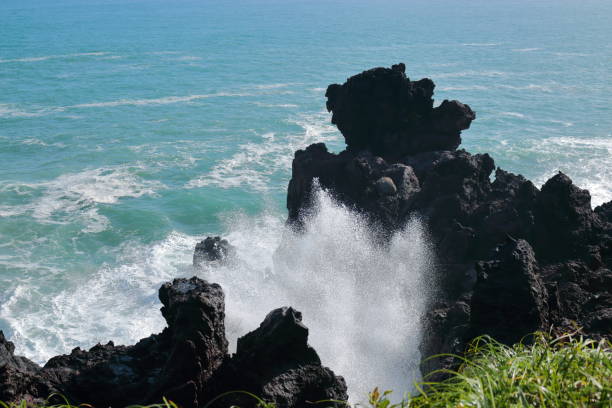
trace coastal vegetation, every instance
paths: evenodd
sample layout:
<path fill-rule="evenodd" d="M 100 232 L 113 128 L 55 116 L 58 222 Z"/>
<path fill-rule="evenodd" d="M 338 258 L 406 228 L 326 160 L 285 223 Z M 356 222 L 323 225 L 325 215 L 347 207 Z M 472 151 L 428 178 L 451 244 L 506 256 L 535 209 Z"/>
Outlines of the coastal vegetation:
<path fill-rule="evenodd" d="M 375 390 L 370 395 L 370 405 L 374 408 L 426 408 L 451 407 L 612 407 L 612 353 L 611 342 L 604 340 L 599 341 L 568 335 L 552 339 L 543 334 L 536 334 L 533 344 L 518 343 L 510 347 L 498 342 L 487 336 L 482 336 L 473 340 L 465 356 L 456 356 L 462 363 L 457 371 L 447 371 L 450 376 L 445 380 L 438 382 L 425 381 L 416 385 L 420 393 L 397 404 L 391 404 L 388 393 Z"/>
<path fill-rule="evenodd" d="M 529 407 L 535 406 L 561 408 L 570 407 L 612 407 L 612 343 L 606 340 L 587 339 L 575 333 L 554 338 L 542 333 L 537 333 L 530 343 L 521 342 L 511 346 L 504 345 L 487 336 L 481 336 L 473 339 L 465 356 L 452 356 L 462 363 L 457 370 L 439 370 L 425 377 L 423 381 L 415 385 L 417 392 L 411 396 L 407 396 L 400 402 L 393 402 L 392 391 L 380 391 L 377 387 L 369 394 L 367 405 L 355 404 L 352 408 L 426 408 L 449 407 Z M 269 403 L 253 394 L 243 391 L 232 391 L 251 397 L 258 408 L 279 408 L 273 403 Z M 67 408 L 92 407 L 86 404 L 76 406 L 63 399 L 63 403 L 38 405 L 34 408 Z M 145 406 L 132 406 L 129 408 L 179 408 L 174 402 L 164 399 L 162 403 Z M 0 403 L 1 408 L 22 408 L 33 407 L 24 400 L 19 403 Z M 328 407 L 330 403 L 340 407 L 344 402 L 327 400 L 314 402 L 312 406 Z M 447 373 L 447 378 L 441 381 L 429 381 L 427 377 Z M 215 403 L 216 399 L 203 406 L 207 408 Z M 52 395 L 48 400 L 59 399 L 59 395 Z"/>

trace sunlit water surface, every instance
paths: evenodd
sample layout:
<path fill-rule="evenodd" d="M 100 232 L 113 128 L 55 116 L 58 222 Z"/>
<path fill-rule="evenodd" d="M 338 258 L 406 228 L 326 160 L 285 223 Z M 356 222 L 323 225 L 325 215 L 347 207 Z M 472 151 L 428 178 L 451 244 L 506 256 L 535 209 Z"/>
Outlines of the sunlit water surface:
<path fill-rule="evenodd" d="M 417 377 L 419 318 L 427 297 L 433 256 L 420 221 L 414 218 L 387 248 L 380 248 L 360 219 L 322 194 L 305 234 L 298 237 L 284 228 L 284 203 L 293 152 L 314 142 L 325 142 L 336 152 L 344 146 L 325 109 L 324 87 L 370 67 L 405 61 L 410 78 L 431 77 L 436 83 L 436 101 L 458 99 L 471 105 L 479 117 L 464 135 L 464 147 L 473 152 L 490 152 L 499 166 L 532 179 L 539 185 L 560 169 L 592 192 L 594 205 L 612 199 L 612 117 L 609 106 L 612 89 L 612 3 L 607 1 L 293 1 L 199 1 L 5 0 L 0 3 L 0 329 L 16 342 L 17 352 L 42 363 L 51 356 L 111 339 L 126 345 L 163 328 L 156 291 L 164 280 L 196 274 L 222 284 L 226 293 L 230 341 L 256 327 L 270 309 L 289 304 L 303 311 L 311 339 L 325 363 L 347 378 L 352 395 L 360 395 L 377 385 L 406 391 Z M 212 233 L 226 235 L 239 251 L 234 264 L 193 271 L 191 253 L 197 240 Z"/>

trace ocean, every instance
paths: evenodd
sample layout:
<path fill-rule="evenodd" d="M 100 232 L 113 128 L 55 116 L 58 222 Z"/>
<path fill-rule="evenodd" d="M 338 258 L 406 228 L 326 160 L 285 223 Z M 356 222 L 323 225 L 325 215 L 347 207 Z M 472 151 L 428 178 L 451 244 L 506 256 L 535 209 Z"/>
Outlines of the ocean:
<path fill-rule="evenodd" d="M 590 189 L 594 206 L 612 199 L 612 2 L 605 0 L 432 0 L 307 0 L 167 1 L 153 0 L 1 0 L 0 5 L 0 328 L 16 345 L 16 351 L 40 363 L 57 354 L 111 340 L 126 345 L 163 328 L 156 291 L 164 281 L 195 274 L 222 284 L 227 295 L 228 333 L 233 348 L 237 337 L 257 327 L 270 309 L 289 304 L 303 311 L 313 344 L 324 363 L 349 380 L 349 393 L 360 396 L 377 386 L 404 391 L 417 378 L 419 324 L 433 258 L 425 229 L 415 218 L 387 249 L 377 248 L 360 218 L 321 193 L 318 208 L 305 234 L 297 237 L 284 227 L 286 190 L 294 151 L 315 142 L 324 142 L 334 151 L 342 151 L 344 142 L 325 109 L 325 87 L 369 68 L 405 62 L 410 79 L 429 77 L 436 83 L 435 103 L 454 98 L 470 105 L 478 117 L 463 134 L 463 149 L 490 153 L 498 166 L 531 179 L 539 186 L 558 171 L 566 172 L 579 186 Z M 239 249 L 233 265 L 194 270 L 190 264 L 195 244 L 207 235 L 224 235 Z"/>

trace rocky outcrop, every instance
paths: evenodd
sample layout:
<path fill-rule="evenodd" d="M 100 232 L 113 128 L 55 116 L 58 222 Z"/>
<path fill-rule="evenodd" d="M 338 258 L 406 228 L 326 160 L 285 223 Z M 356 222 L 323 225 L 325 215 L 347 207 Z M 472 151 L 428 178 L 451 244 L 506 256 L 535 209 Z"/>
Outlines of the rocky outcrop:
<path fill-rule="evenodd" d="M 196 245 L 193 257 L 193 267 L 199 267 L 209 262 L 222 262 L 226 261 L 235 253 L 235 249 L 227 240 L 217 236 L 213 237 L 207 237 Z"/>
<path fill-rule="evenodd" d="M 50 395 L 53 389 L 53 385 L 46 379 L 39 376 L 42 368 L 26 358 L 14 355 L 14 344 L 6 339 L 2 331 L 0 331 L 0 401 L 13 401 L 23 397 L 28 400 L 32 400 L 32 395 Z"/>
<path fill-rule="evenodd" d="M 311 145 L 304 150 L 296 152 L 293 164 L 293 176 L 289 184 L 287 201 L 290 221 L 298 225 L 301 221 L 301 215 L 310 209 L 314 184 L 313 180 L 317 179 L 322 187 L 331 192 L 339 200 L 368 214 L 371 219 L 390 229 L 408 213 L 416 193 L 420 191 L 420 185 L 412 167 L 399 163 L 389 164 L 382 158 L 366 150 L 354 154 L 347 151 L 336 155 L 329 152 L 323 143 Z"/>
<path fill-rule="evenodd" d="M 310 402 L 325 400 L 347 401 L 346 386 L 342 377 L 336 377 L 330 369 L 322 366 L 316 351 L 307 344 L 308 328 L 302 324 L 301 313 L 289 307 L 283 307 L 270 312 L 259 328 L 239 339 L 236 354 L 224 365 L 218 378 L 215 393 L 227 388 L 229 383 L 231 389 L 248 390 L 266 400 L 273 401 L 280 407 L 305 407 Z M 235 395 L 219 401 L 217 407 L 228 407 L 231 403 L 241 406 L 249 406 L 249 396 L 243 396 L 240 401 L 235 401 Z"/>
<path fill-rule="evenodd" d="M 253 392 L 282 406 L 299 408 L 307 398 L 325 399 L 330 397 L 347 400 L 345 381 L 323 366 L 316 353 L 307 343 L 308 329 L 301 324 L 300 313 L 290 308 L 278 309 L 268 315 L 259 329 L 239 339 L 238 352 L 233 356 L 228 355 L 228 343 L 225 336 L 224 294 L 220 286 L 195 277 L 190 279 L 177 279 L 160 287 L 159 297 L 163 305 L 161 310 L 168 326 L 163 332 L 143 339 L 133 346 L 116 346 L 111 342 L 104 345 L 99 344 L 87 351 L 76 348 L 69 354 L 52 358 L 43 368 L 22 357 L 14 356 L 14 347 L 0 332 L 0 401 L 42 400 L 56 391 L 75 403 L 83 402 L 96 406 L 111 406 L 115 407 L 160 402 L 164 396 L 184 407 L 200 407 L 223 392 L 242 390 Z M 224 400 L 231 405 L 240 402 L 241 406 L 255 406 L 254 400 L 244 400 L 241 394 L 232 394 Z"/>
<path fill-rule="evenodd" d="M 421 349 L 425 356 L 443 353 L 462 353 L 469 339 L 479 334 L 489 334 L 510 345 L 539 328 L 559 333 L 579 328 L 590 337 L 612 337 L 612 202 L 592 210 L 588 191 L 580 189 L 563 172 L 554 176 L 539 189 L 523 177 L 497 168 L 489 154 L 474 154 L 458 149 L 461 133 L 476 116 L 468 106 L 456 101 L 445 101 L 437 107 L 433 106 L 434 83 L 428 79 L 411 81 L 406 77 L 404 64 L 389 68 L 374 68 L 350 78 L 343 85 L 331 84 L 327 91 L 327 106 L 333 121 L 345 137 L 347 149 L 337 154 L 330 153 L 324 144 L 315 144 L 295 153 L 288 193 L 289 223 L 299 228 L 304 216 L 312 210 L 313 184 L 328 191 L 339 201 L 365 214 L 374 226 L 390 232 L 402 227 L 412 215 L 418 215 L 427 223 L 436 251 L 436 282 L 439 289 L 431 302 L 424 323 L 426 329 Z M 452 359 L 427 361 L 422 368 L 424 372 L 454 364 Z"/>
<path fill-rule="evenodd" d="M 493 261 L 480 262 L 476 264 L 478 275 L 471 300 L 471 327 L 474 332 L 470 333 L 470 337 L 486 334 L 506 344 L 511 344 L 519 341 L 527 334 L 546 329 L 548 325 L 548 318 L 547 291 L 539 275 L 538 265 L 532 247 L 524 240 L 514 240 L 509 238 L 506 243 L 502 244 L 498 249 L 498 253 Z"/>
<path fill-rule="evenodd" d="M 455 149 L 461 144 L 460 131 L 468 128 L 475 115 L 469 106 L 456 101 L 445 100 L 440 106 L 434 108 L 432 98 L 435 85 L 429 78 L 413 81 L 406 77 L 404 64 L 400 63 L 389 68 L 375 68 L 349 78 L 343 85 L 333 84 L 329 86 L 326 93 L 328 111 L 332 111 L 332 123 L 336 124 L 344 136 L 349 151 L 358 151 L 366 149 L 376 155 L 388 158 L 399 158 L 405 155 L 427 151 Z"/>
<path fill-rule="evenodd" d="M 486 333 L 509 345 L 540 328 L 555 333 L 578 330 L 589 336 L 612 338 L 612 201 L 592 210 L 589 192 L 574 185 L 570 178 L 560 172 L 538 189 L 528 179 L 497 168 L 489 154 L 473 154 L 459 149 L 462 133 L 476 116 L 469 106 L 457 101 L 444 101 L 434 108 L 434 83 L 429 79 L 413 81 L 406 77 L 404 64 L 372 69 L 327 88 L 327 107 L 346 141 L 347 150 L 334 155 L 321 142 L 295 152 L 287 200 L 289 223 L 299 229 L 306 215 L 312 211 L 316 185 L 328 191 L 338 200 L 364 214 L 383 240 L 402 226 L 415 214 L 426 222 L 436 250 L 436 273 L 429 278 L 439 286 L 423 322 L 426 331 L 420 348 L 424 356 L 445 353 L 461 354 L 470 338 Z M 159 294 L 168 328 L 131 346 L 97 345 L 87 351 L 76 348 L 68 355 L 53 357 L 43 368 L 14 353 L 14 347 L 0 331 L 0 401 L 37 401 L 57 392 L 76 403 L 109 406 L 155 403 L 166 397 L 185 407 L 198 407 L 231 390 L 247 391 L 276 403 L 278 407 L 301 407 L 318 400 L 347 400 L 345 381 L 323 366 L 317 354 L 308 344 L 308 329 L 302 324 L 300 312 L 288 307 L 273 310 L 256 330 L 239 339 L 236 354 L 229 356 L 224 326 L 224 295 L 220 287 L 197 278 L 176 280 L 161 287 Z M 197 245 L 193 265 L 229 260 L 234 248 L 219 237 L 209 237 Z M 257 405 L 247 394 L 232 393 L 214 401 L 216 407 Z M 457 364 L 452 358 L 425 361 L 423 373 Z"/>

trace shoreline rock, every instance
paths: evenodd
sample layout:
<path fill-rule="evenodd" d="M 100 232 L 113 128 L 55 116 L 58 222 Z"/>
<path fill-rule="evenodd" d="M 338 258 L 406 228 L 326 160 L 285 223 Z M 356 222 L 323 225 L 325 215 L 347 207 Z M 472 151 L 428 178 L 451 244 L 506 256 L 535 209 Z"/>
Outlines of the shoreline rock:
<path fill-rule="evenodd" d="M 177 279 L 160 287 L 159 297 L 163 305 L 161 311 L 168 325 L 162 332 L 143 339 L 133 346 L 116 346 L 111 342 L 104 345 L 99 344 L 87 351 L 76 348 L 70 354 L 53 357 L 42 368 L 27 359 L 14 355 L 14 347 L 0 331 L 0 401 L 42 401 L 53 393 L 59 393 L 73 403 L 86 403 L 95 406 L 122 406 L 158 403 L 165 397 L 185 408 L 201 406 L 224 392 L 240 390 L 248 391 L 287 407 L 302 407 L 307 399 L 348 399 L 344 380 L 322 365 L 317 353 L 307 344 L 308 330 L 301 322 L 301 314 L 290 308 L 276 309 L 269 314 L 259 328 L 239 339 L 237 354 L 229 356 L 224 324 L 225 314 L 224 295 L 220 286 L 195 277 L 189 279 Z M 232 394 L 222 401 L 228 404 L 238 404 L 245 407 L 255 406 L 256 402 L 239 394 Z M 260 367 L 263 360 L 267 366 Z"/>
<path fill-rule="evenodd" d="M 461 144 L 460 131 L 468 128 L 476 116 L 469 106 L 456 101 L 445 100 L 439 107 L 433 108 L 433 93 L 435 84 L 427 78 L 412 82 L 405 74 L 405 64 L 399 63 L 389 68 L 373 68 L 347 79 L 343 85 L 333 84 L 326 89 L 327 110 L 332 112 L 332 123 L 336 125 L 343 135 L 347 145 L 347 150 L 356 152 L 366 149 L 376 155 L 388 158 L 399 158 L 408 154 L 414 154 L 427 151 L 456 149 Z"/>
<path fill-rule="evenodd" d="M 444 353 L 462 354 L 469 340 L 477 335 L 490 334 L 509 345 L 538 328 L 561 333 L 581 327 L 584 334 L 595 338 L 612 337 L 612 201 L 592 210 L 589 191 L 578 188 L 563 172 L 555 175 L 539 189 L 523 177 L 497 168 L 489 154 L 474 154 L 458 149 L 461 131 L 468 128 L 475 115 L 469 106 L 456 101 L 445 101 L 433 108 L 433 83 L 429 78 L 411 82 L 406 76 L 404 63 L 388 68 L 374 68 L 351 77 L 343 85 L 333 84 L 327 90 L 327 107 L 347 143 L 347 149 L 335 155 L 319 142 L 295 153 L 287 195 L 288 223 L 299 229 L 304 215 L 310 210 L 314 181 L 341 202 L 365 214 L 376 229 L 382 228 L 389 234 L 402 227 L 412 214 L 418 214 L 427 223 L 437 257 L 436 281 L 438 288 L 424 321 L 425 335 L 421 343 L 423 356 Z M 455 363 L 452 359 L 430 360 L 422 365 L 424 375 L 437 368 L 451 368 Z"/>
<path fill-rule="evenodd" d="M 295 153 L 287 196 L 288 222 L 299 229 L 303 215 L 311 209 L 314 180 L 339 201 L 364 213 L 384 238 L 398 229 L 415 213 L 425 220 L 437 255 L 436 276 L 431 276 L 439 287 L 423 322 L 425 329 L 420 349 L 425 356 L 443 353 L 462 354 L 469 339 L 486 333 L 509 345 L 539 328 L 558 333 L 580 329 L 587 336 L 612 338 L 612 201 L 592 210 L 589 192 L 576 187 L 568 176 L 558 173 L 538 189 L 529 180 L 498 168 L 488 154 L 472 154 L 460 149 L 461 134 L 477 116 L 468 105 L 452 100 L 433 107 L 434 82 L 429 79 L 410 81 L 401 63 L 388 68 L 373 68 L 327 88 L 327 107 L 346 141 L 347 150 L 334 155 L 320 142 Z M 236 354 L 229 356 L 224 324 L 224 296 L 221 287 L 195 277 L 164 284 L 158 293 L 168 328 L 131 346 L 97 345 L 87 351 L 76 348 L 69 355 L 55 356 L 43 367 L 14 354 L 14 346 L 0 331 L 0 401 L 41 401 L 56 391 L 75 403 L 109 406 L 156 403 L 164 396 L 185 407 L 196 407 L 227 391 L 246 390 L 285 407 L 303 407 L 308 400 L 347 400 L 346 383 L 322 364 L 316 352 L 307 344 L 308 330 L 301 322 L 301 314 L 288 306 L 271 311 L 258 329 L 240 338 Z M 194 265 L 226 261 L 234 249 L 219 237 L 209 237 L 196 246 Z M 438 368 L 452 368 L 457 362 L 451 358 L 425 361 L 421 367 L 424 374 Z M 240 394 L 231 394 L 215 405 L 255 406 L 256 402 Z"/>
<path fill-rule="evenodd" d="M 197 244 L 194 251 L 193 260 L 193 267 L 200 267 L 209 262 L 226 262 L 234 255 L 235 249 L 227 240 L 217 236 L 211 237 L 209 236 Z"/>

